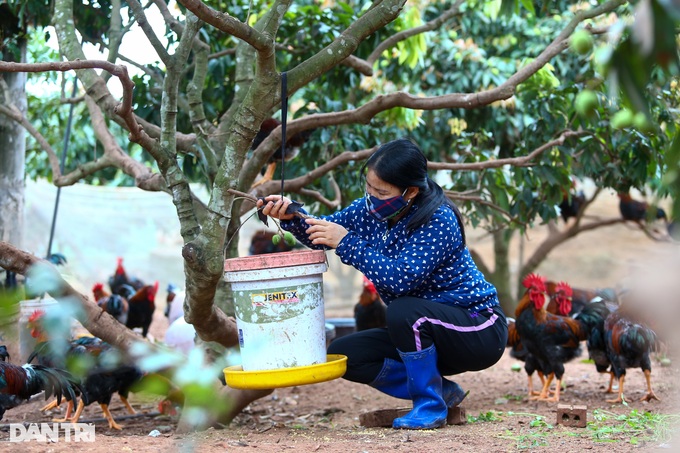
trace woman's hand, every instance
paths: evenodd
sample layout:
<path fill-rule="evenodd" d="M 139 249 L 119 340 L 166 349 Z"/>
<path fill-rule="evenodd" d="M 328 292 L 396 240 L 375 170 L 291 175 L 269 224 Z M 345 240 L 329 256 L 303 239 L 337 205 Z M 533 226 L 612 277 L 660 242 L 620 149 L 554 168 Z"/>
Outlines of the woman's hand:
<path fill-rule="evenodd" d="M 338 224 L 321 219 L 309 218 L 304 221 L 311 226 L 306 231 L 313 244 L 325 245 L 335 249 L 348 232 L 345 228 Z"/>
<path fill-rule="evenodd" d="M 268 195 L 264 200 L 260 199 L 257 200 L 257 207 L 258 209 L 262 207 L 262 213 L 268 216 L 282 220 L 290 220 L 296 216 L 293 214 L 286 214 L 286 210 L 292 201 L 279 195 Z"/>

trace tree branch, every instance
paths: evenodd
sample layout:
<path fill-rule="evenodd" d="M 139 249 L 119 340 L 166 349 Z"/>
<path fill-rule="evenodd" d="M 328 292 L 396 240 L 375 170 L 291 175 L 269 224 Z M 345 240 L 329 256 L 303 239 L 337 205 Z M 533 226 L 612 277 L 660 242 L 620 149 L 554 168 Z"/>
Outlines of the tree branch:
<path fill-rule="evenodd" d="M 59 301 L 63 297 L 67 296 L 76 301 L 82 310 L 82 314 L 77 318 L 89 332 L 110 344 L 127 352 L 135 342 L 146 342 L 141 336 L 137 335 L 100 308 L 97 304 L 86 296 L 78 292 L 65 281 L 55 267 L 50 263 L 15 247 L 7 242 L 0 241 L 0 267 L 21 275 L 26 275 L 30 267 L 39 262 L 43 263 L 45 268 L 52 271 L 51 278 L 59 284 L 59 290 L 49 294 Z"/>
<path fill-rule="evenodd" d="M 366 62 L 371 68 L 383 52 L 397 45 L 397 43 L 419 34 L 434 30 L 440 27 L 450 19 L 460 14 L 460 7 L 464 2 L 464 0 L 456 0 L 452 6 L 438 17 L 420 26 L 399 32 L 391 36 L 381 43 L 373 50 L 366 60 Z"/>

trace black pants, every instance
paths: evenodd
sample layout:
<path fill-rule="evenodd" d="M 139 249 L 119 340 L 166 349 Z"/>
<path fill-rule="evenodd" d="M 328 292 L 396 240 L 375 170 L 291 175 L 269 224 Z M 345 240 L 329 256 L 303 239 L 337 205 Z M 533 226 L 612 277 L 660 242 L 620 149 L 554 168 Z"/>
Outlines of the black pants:
<path fill-rule="evenodd" d="M 496 363 L 503 355 L 507 341 L 507 322 L 504 314 L 500 307 L 495 307 L 473 315 L 465 308 L 447 305 L 413 297 L 402 297 L 391 302 L 387 309 L 387 328 L 376 328 L 358 332 L 333 340 L 327 351 L 332 354 L 342 354 L 348 356 L 347 371 L 343 377 L 349 381 L 370 384 L 381 371 L 385 358 L 401 361 L 398 350 L 402 352 L 412 352 L 425 349 L 434 344 L 438 354 L 438 368 L 441 374 L 445 376 L 486 369 Z"/>

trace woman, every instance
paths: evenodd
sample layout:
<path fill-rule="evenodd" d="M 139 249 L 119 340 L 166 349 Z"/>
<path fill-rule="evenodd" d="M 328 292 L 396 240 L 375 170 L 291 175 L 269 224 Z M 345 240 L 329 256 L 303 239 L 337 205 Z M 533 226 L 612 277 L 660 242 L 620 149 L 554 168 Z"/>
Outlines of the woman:
<path fill-rule="evenodd" d="M 466 394 L 458 384 L 442 377 L 488 368 L 497 362 L 503 354 L 507 338 L 507 324 L 499 303 L 496 290 L 478 270 L 466 246 L 464 228 L 460 212 L 427 173 L 427 160 L 418 146 L 406 139 L 398 139 L 380 146 L 363 167 L 366 195 L 343 210 L 326 217 L 302 219 L 285 213 L 290 201 L 274 194 L 257 203 L 263 213 L 282 220 L 281 227 L 291 232 L 303 243 L 312 248 L 333 248 L 343 262 L 358 269 L 374 284 L 387 307 L 387 327 L 358 332 L 336 339 L 329 347 L 328 353 L 347 355 L 346 380 L 368 384 L 390 396 L 413 400 L 413 410 L 393 422 L 393 428 L 424 429 L 439 427 L 446 423 L 448 409 L 461 403 Z"/>

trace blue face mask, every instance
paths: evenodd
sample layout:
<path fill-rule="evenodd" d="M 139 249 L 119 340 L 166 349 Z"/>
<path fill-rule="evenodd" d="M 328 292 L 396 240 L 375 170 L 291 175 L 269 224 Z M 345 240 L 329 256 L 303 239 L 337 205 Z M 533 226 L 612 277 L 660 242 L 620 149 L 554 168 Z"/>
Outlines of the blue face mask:
<path fill-rule="evenodd" d="M 403 197 L 408 189 L 406 189 L 402 195 L 397 196 L 386 199 L 380 199 L 370 195 L 366 191 L 365 198 L 366 206 L 370 215 L 380 222 L 386 221 L 398 215 L 408 206 L 408 202 Z"/>

